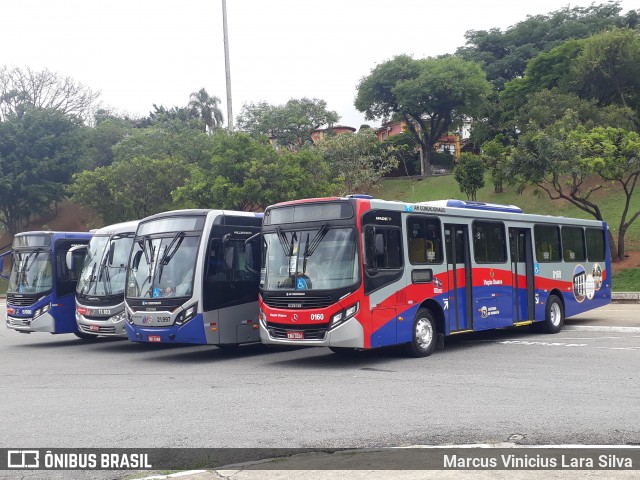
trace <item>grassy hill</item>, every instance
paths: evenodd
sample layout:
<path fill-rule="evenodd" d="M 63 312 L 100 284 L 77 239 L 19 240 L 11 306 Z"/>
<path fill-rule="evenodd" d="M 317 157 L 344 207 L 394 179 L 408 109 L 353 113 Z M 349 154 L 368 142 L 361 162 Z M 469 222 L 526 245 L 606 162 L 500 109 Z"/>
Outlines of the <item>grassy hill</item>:
<path fill-rule="evenodd" d="M 420 179 L 387 179 L 382 181 L 373 193 L 376 197 L 387 200 L 397 200 L 407 202 L 416 202 L 454 198 L 459 199 L 467 199 L 461 192 L 452 175 Z M 593 217 L 564 200 L 550 200 L 548 196 L 540 197 L 533 195 L 533 190 L 529 189 L 519 196 L 513 187 L 505 187 L 505 193 L 495 194 L 493 185 L 489 184 L 477 193 L 477 200 L 486 202 L 517 205 L 526 213 L 594 219 Z M 640 238 L 640 220 L 637 220 L 628 230 L 626 236 L 626 248 L 627 256 L 622 262 L 613 265 L 613 290 L 618 291 L 640 291 Z M 624 202 L 624 194 L 619 190 L 609 187 L 597 191 L 592 198 L 597 201 L 610 228 L 616 238 Z M 640 192 L 638 192 L 631 204 L 630 213 L 640 209 Z"/>

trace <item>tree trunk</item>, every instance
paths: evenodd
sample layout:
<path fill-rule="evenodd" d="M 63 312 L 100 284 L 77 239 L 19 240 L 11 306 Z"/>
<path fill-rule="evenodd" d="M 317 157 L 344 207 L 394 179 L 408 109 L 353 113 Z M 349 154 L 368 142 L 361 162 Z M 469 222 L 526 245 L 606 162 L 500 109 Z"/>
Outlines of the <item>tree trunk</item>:
<path fill-rule="evenodd" d="M 610 230 L 608 230 L 609 246 L 610 253 L 612 262 L 617 262 L 621 260 L 618 254 L 618 249 L 613 235 Z"/>
<path fill-rule="evenodd" d="M 625 227 L 621 227 L 618 234 L 617 256 L 617 260 L 620 261 L 624 260 L 625 252 L 625 241 L 626 229 Z"/>
<path fill-rule="evenodd" d="M 423 174 L 424 175 L 430 176 L 432 174 L 431 161 L 432 148 L 427 148 L 423 155 L 424 159 Z"/>
<path fill-rule="evenodd" d="M 424 177 L 426 169 L 425 166 L 425 157 L 424 149 L 420 144 L 419 148 L 420 166 L 420 175 Z"/>

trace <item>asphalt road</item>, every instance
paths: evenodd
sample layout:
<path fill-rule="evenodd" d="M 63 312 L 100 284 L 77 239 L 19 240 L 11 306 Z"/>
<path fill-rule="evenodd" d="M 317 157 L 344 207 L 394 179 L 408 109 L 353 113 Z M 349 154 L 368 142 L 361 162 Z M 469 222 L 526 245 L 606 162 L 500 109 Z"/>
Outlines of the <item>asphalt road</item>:
<path fill-rule="evenodd" d="M 275 349 L 257 345 L 242 347 L 234 354 L 209 346 L 170 347 L 113 340 L 85 343 L 70 335 L 22 334 L 0 327 L 0 417 L 2 421 L 0 447 L 63 447 L 349 447 L 514 441 L 523 444 L 640 444 L 639 358 L 640 334 L 635 328 L 628 332 L 566 330 L 556 335 L 533 334 L 526 330 L 507 330 L 448 338 L 444 349 L 425 359 L 406 358 L 395 350 L 367 352 L 348 359 L 321 348 Z M 581 324 L 608 323 L 616 314 L 635 325 L 640 316 L 637 306 L 612 305 L 588 316 Z"/>

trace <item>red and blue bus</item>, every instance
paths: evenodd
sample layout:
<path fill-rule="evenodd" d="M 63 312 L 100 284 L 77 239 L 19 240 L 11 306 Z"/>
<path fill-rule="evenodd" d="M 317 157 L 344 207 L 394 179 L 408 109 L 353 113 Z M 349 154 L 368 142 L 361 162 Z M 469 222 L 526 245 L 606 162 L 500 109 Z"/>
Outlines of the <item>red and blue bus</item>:
<path fill-rule="evenodd" d="M 263 254 L 259 295 L 261 340 L 265 344 L 327 346 L 336 353 L 404 344 L 410 356 L 428 356 L 445 336 L 497 328 L 532 325 L 543 332 L 556 333 L 562 329 L 565 318 L 608 304 L 611 297 L 610 262 L 607 225 L 600 221 L 527 214 L 516 206 L 454 200 L 414 203 L 378 200 L 361 194 L 341 198 L 306 199 L 269 206 L 265 211 L 262 230 Z"/>

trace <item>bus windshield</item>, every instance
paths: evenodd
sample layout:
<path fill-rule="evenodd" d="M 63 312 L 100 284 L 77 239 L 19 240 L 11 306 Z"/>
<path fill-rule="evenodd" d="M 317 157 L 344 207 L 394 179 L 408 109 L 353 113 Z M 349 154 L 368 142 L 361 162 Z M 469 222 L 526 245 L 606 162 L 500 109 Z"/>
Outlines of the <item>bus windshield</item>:
<path fill-rule="evenodd" d="M 133 245 L 130 263 L 127 290 L 127 298 L 162 298 L 191 296 L 193 292 L 194 271 L 200 235 L 188 234 L 179 232 L 151 238 L 147 236 L 137 237 Z"/>
<path fill-rule="evenodd" d="M 7 293 L 19 293 L 32 294 L 48 292 L 53 289 L 53 271 L 50 251 L 42 249 L 37 249 L 26 251 L 24 250 L 14 251 L 12 266 Z"/>
<path fill-rule="evenodd" d="M 85 265 L 77 287 L 77 294 L 102 296 L 119 295 L 124 293 L 127 262 L 133 239 L 133 234 L 126 235 L 100 236 L 94 236 L 89 244 L 85 260 Z"/>
<path fill-rule="evenodd" d="M 284 230 L 278 229 L 273 233 L 265 233 L 263 237 L 263 268 L 261 274 L 260 286 L 265 290 L 315 290 L 338 289 L 348 287 L 358 282 L 360 273 L 356 230 L 352 228 L 330 228 L 325 224 L 319 228 L 307 230 Z"/>

